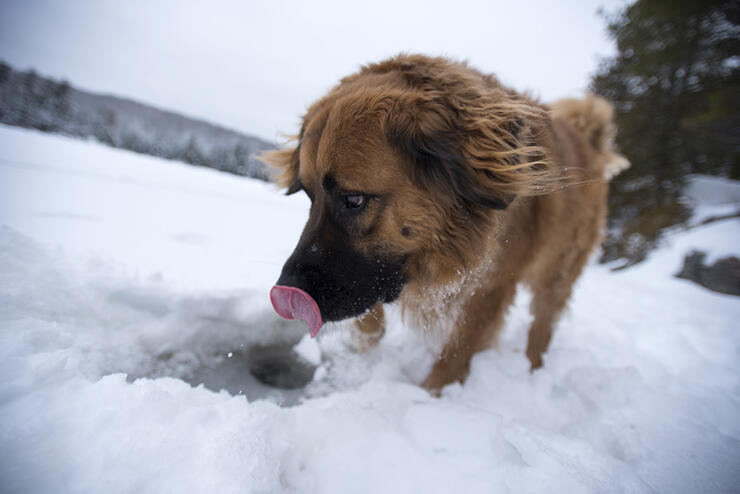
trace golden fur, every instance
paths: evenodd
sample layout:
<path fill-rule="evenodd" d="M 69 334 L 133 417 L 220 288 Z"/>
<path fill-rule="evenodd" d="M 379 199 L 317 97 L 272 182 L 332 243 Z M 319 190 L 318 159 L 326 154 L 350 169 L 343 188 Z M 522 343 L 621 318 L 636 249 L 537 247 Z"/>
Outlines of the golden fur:
<path fill-rule="evenodd" d="M 611 105 L 594 95 L 581 100 L 563 100 L 550 107 L 502 86 L 493 76 L 483 74 L 462 63 L 416 55 L 401 55 L 383 62 L 369 65 L 345 79 L 307 110 L 296 146 L 267 154 L 262 158 L 278 170 L 277 183 L 293 191 L 303 188 L 312 198 L 321 193 L 322 178 L 331 173 L 344 190 L 366 191 L 380 197 L 351 225 L 352 248 L 364 255 L 404 256 L 405 283 L 399 299 L 405 313 L 424 327 L 449 331 L 449 339 L 424 385 L 432 391 L 467 375 L 471 355 L 495 342 L 496 335 L 519 282 L 531 286 L 533 319 L 526 353 L 533 369 L 539 367 L 550 340 L 553 326 L 571 294 L 572 286 L 600 238 L 606 212 L 607 178 L 617 172 L 628 163 L 612 149 Z M 383 334 L 383 313 L 380 305 L 358 320 L 357 328 L 365 334 Z M 321 214 L 315 200 L 311 215 Z"/>

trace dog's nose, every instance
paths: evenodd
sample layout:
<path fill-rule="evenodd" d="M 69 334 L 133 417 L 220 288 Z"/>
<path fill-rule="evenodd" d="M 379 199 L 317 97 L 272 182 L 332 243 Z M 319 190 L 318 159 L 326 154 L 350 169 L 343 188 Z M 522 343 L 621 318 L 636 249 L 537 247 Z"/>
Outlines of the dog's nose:
<path fill-rule="evenodd" d="M 282 317 L 289 319 L 296 319 L 303 320 L 308 326 L 312 338 L 314 338 L 323 324 L 321 313 L 318 306 L 314 299 L 307 293 L 299 288 L 290 286 L 276 285 L 270 290 L 270 300 L 276 312 Z"/>

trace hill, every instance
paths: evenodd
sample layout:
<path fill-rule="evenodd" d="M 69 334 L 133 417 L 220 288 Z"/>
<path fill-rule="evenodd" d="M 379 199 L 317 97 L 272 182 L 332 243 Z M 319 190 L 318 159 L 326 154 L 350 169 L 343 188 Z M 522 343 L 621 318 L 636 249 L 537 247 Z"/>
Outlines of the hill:
<path fill-rule="evenodd" d="M 19 71 L 0 61 L 0 123 L 29 128 L 81 138 L 92 138 L 110 146 L 215 169 L 254 178 L 267 179 L 267 173 L 263 165 L 254 158 L 262 149 L 274 149 L 272 143 L 209 123 L 119 97 L 92 93 L 75 88 L 65 81 L 59 81 L 39 75 L 34 70 Z"/>

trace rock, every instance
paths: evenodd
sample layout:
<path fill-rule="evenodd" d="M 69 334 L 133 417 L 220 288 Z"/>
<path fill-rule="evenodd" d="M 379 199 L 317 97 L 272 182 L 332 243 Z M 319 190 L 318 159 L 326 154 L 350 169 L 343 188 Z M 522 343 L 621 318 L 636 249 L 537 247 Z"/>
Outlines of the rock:
<path fill-rule="evenodd" d="M 740 261 L 737 257 L 731 256 L 720 259 L 711 265 L 705 265 L 704 261 L 706 257 L 706 253 L 698 251 L 692 251 L 685 257 L 683 266 L 677 277 L 693 281 L 704 287 L 717 292 L 733 295 L 740 295 Z"/>

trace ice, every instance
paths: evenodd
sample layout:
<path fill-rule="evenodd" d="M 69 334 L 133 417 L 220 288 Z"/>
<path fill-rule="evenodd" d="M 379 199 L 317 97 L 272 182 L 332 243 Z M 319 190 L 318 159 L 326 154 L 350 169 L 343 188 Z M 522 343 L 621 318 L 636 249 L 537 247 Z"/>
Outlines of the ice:
<path fill-rule="evenodd" d="M 283 320 L 272 311 L 267 294 L 298 238 L 307 214 L 308 201 L 299 195 L 286 197 L 264 183 L 62 138 L 0 126 L 0 472 L 1 492 L 149 492 L 503 493 L 736 492 L 740 481 L 740 304 L 736 297 L 714 293 L 675 276 L 687 251 L 698 247 L 714 256 L 740 255 L 740 219 L 729 219 L 671 233 L 645 263 L 617 272 L 592 263 L 576 286 L 570 309 L 559 323 L 543 368 L 531 375 L 523 352 L 528 324 L 528 294 L 521 290 L 504 326 L 499 349 L 482 352 L 473 359 L 469 380 L 443 388 L 441 398 L 433 398 L 419 386 L 435 355 L 420 334 L 410 331 L 396 307 L 388 307 L 389 325 L 377 348 L 353 353 L 344 325 L 327 325 L 316 340 L 307 339 L 303 323 Z M 264 385 L 249 373 L 258 349 L 270 349 L 319 367 L 303 389 L 283 390 Z"/>

